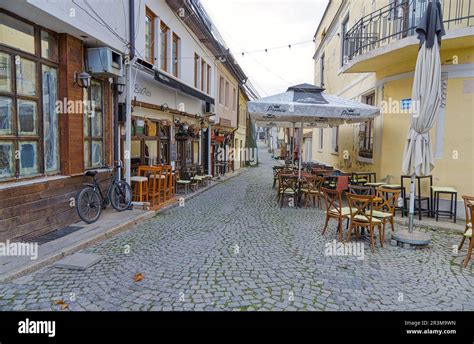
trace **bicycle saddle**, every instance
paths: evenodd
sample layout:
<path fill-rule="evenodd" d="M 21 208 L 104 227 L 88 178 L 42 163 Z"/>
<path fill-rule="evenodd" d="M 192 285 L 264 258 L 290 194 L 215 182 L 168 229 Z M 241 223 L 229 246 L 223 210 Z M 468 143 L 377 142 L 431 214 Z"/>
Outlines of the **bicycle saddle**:
<path fill-rule="evenodd" d="M 97 175 L 97 171 L 87 171 L 85 174 L 86 176 L 93 177 Z"/>

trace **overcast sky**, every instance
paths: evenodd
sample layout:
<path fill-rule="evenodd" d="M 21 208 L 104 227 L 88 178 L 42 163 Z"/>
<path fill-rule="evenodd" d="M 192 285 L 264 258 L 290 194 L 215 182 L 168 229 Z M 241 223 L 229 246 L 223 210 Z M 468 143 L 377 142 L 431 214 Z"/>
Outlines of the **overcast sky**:
<path fill-rule="evenodd" d="M 306 82 L 312 84 L 314 79 L 314 67 L 312 58 L 315 49 L 312 41 L 313 37 L 327 4 L 328 0 L 200 0 L 209 14 L 232 52 L 261 96 L 265 96 L 283 92 L 291 85 Z M 285 48 L 256 53 L 249 53 L 242 57 L 241 52 L 259 50 L 285 45 Z M 287 45 L 306 41 L 312 42 L 287 48 Z"/>

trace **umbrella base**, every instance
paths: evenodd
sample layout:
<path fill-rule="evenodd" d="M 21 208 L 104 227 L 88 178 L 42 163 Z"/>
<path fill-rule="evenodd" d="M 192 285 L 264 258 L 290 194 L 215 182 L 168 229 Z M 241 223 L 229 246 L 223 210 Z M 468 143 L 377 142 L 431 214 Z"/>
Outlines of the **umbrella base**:
<path fill-rule="evenodd" d="M 414 231 L 411 233 L 407 230 L 399 230 L 392 235 L 392 240 L 396 241 L 398 245 L 404 247 L 404 248 L 428 246 L 431 241 L 431 235 L 418 231 Z"/>

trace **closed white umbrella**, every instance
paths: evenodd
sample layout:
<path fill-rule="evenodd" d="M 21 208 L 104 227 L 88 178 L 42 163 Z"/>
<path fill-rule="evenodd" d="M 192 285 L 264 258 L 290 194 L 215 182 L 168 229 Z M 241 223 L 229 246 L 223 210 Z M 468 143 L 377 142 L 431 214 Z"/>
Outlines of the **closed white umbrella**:
<path fill-rule="evenodd" d="M 412 94 L 412 101 L 413 115 L 406 143 L 402 169 L 404 175 L 411 175 L 410 192 L 409 221 L 409 233 L 413 232 L 414 209 L 415 199 L 415 176 L 429 176 L 434 167 L 433 155 L 431 148 L 429 132 L 435 123 L 442 99 L 441 64 L 439 48 L 441 43 L 441 38 L 445 33 L 443 25 L 440 1 L 430 1 L 416 31 L 420 40 L 420 48 L 418 54 L 414 78 Z"/>

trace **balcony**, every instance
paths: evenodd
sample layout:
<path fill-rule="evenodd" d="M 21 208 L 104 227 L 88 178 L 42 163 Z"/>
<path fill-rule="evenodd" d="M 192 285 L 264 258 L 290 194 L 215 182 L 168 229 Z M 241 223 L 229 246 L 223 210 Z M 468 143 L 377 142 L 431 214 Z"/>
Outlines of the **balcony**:
<path fill-rule="evenodd" d="M 361 18 L 345 35 L 343 47 L 345 60 L 342 71 L 346 73 L 377 72 L 384 68 L 389 64 L 400 72 L 405 72 L 414 67 L 419 43 L 416 34 L 415 30 L 428 4 L 428 0 L 402 0 L 383 7 Z M 442 49 L 445 50 L 465 48 L 474 46 L 474 40 L 470 39 L 466 40 L 465 37 L 474 35 L 474 1 L 466 0 L 442 0 L 443 20 L 447 34 L 443 39 Z"/>

